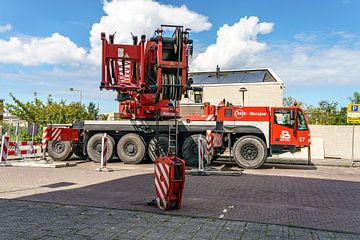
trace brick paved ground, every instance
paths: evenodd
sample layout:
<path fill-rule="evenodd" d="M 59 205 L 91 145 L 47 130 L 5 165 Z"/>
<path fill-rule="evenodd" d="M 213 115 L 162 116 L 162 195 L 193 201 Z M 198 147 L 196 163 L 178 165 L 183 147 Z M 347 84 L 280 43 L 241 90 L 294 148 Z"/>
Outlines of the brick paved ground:
<path fill-rule="evenodd" d="M 254 223 L 220 219 L 165 215 L 133 211 L 58 204 L 43 203 L 12 200 L 0 200 L 0 239 L 115 239 L 246 239 L 295 239 L 299 240 L 322 239 L 360 239 L 360 235 L 326 231 L 322 231 L 277 225 Z"/>
<path fill-rule="evenodd" d="M 196 216 L 258 222 L 272 224 L 280 224 L 354 233 L 360 234 L 360 173 L 359 169 L 319 167 L 299 169 L 267 168 L 256 170 L 247 170 L 241 177 L 215 176 L 203 177 L 187 176 L 182 210 L 169 212 L 169 214 L 188 216 Z M 94 173 L 95 165 L 88 163 L 72 168 L 56 169 L 0 168 L 0 198 L 13 198 L 25 200 L 103 207 L 110 207 L 119 209 L 138 210 L 155 213 L 161 213 L 156 209 L 145 205 L 146 201 L 154 197 L 152 165 L 145 165 L 136 167 L 113 164 L 114 172 L 110 173 Z"/>

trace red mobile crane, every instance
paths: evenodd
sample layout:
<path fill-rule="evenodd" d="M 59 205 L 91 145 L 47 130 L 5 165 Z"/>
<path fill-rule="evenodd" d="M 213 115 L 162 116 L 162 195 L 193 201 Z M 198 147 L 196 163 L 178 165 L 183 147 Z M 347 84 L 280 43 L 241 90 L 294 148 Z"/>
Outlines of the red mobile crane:
<path fill-rule="evenodd" d="M 123 162 L 136 164 L 148 157 L 154 161 L 161 155 L 171 152 L 181 155 L 188 165 L 196 165 L 198 160 L 198 138 L 204 135 L 207 130 L 211 130 L 215 132 L 219 140 L 211 153 L 213 158 L 217 157 L 229 148 L 230 159 L 234 159 L 241 167 L 250 168 L 260 167 L 268 156 L 289 151 L 293 152 L 310 145 L 310 133 L 305 115 L 299 107 L 245 107 L 221 104 L 217 106 L 205 104 L 203 115 L 189 115 L 179 120 L 179 101 L 191 86 L 191 79 L 188 79 L 188 58 L 192 53 L 192 41 L 189 37 L 189 29 L 185 29 L 181 26 L 163 25 L 155 31 L 155 36 L 149 39 L 142 35 L 139 43 L 136 36 L 133 36 L 133 44 L 114 44 L 114 35 L 110 35 L 108 41 L 104 33 L 101 34 L 102 44 L 102 77 L 100 89 L 113 90 L 117 92 L 117 99 L 119 103 L 119 112 L 122 120 L 114 121 L 77 121 L 69 125 L 55 125 L 49 126 L 51 138 L 48 145 L 48 153 L 54 160 L 65 160 L 73 153 L 79 156 L 85 156 L 94 161 L 100 161 L 101 145 L 101 138 L 104 132 L 108 134 L 109 142 L 107 157 L 111 159 L 116 153 Z M 172 35 L 166 37 L 164 32 L 170 28 L 174 30 Z"/>

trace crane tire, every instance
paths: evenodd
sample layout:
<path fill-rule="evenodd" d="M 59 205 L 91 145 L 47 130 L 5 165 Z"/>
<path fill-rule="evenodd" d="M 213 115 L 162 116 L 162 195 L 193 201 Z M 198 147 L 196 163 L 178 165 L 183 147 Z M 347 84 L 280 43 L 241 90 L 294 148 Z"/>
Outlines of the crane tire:
<path fill-rule="evenodd" d="M 87 157 L 87 155 L 83 153 L 83 145 L 74 145 L 73 147 L 73 151 L 74 155 L 80 158 L 81 159 L 86 159 Z"/>
<path fill-rule="evenodd" d="M 254 169 L 260 167 L 264 162 L 267 156 L 267 149 L 266 145 L 262 139 L 258 137 L 254 136 L 243 136 L 236 141 L 233 147 L 233 152 L 234 158 L 236 162 L 239 166 L 243 168 Z"/>
<path fill-rule="evenodd" d="M 150 158 L 154 163 L 159 156 L 157 154 L 156 148 L 157 144 L 159 147 L 159 151 L 161 156 L 166 155 L 168 151 L 169 142 L 169 138 L 168 135 L 164 134 L 160 134 L 158 138 L 158 142 L 156 137 L 153 137 L 150 141 L 148 147 L 148 154 Z"/>
<path fill-rule="evenodd" d="M 58 161 L 63 161 L 69 159 L 73 153 L 72 149 L 72 145 L 70 141 L 64 141 L 54 140 L 48 142 L 48 149 L 47 147 L 48 154 L 53 160 Z"/>
<path fill-rule="evenodd" d="M 120 159 L 126 164 L 137 164 L 144 160 L 146 153 L 146 146 L 145 142 L 143 138 L 137 134 L 133 133 L 129 133 L 121 137 L 117 145 L 117 153 Z"/>
<path fill-rule="evenodd" d="M 182 147 L 182 154 L 183 158 L 187 164 L 187 165 L 192 166 L 198 166 L 198 157 L 199 159 L 198 150 L 198 139 L 202 136 L 205 140 L 205 136 L 201 134 L 196 134 L 189 136 L 184 142 L 184 143 Z M 214 156 L 214 151 L 211 151 L 212 159 Z M 207 162 L 204 158 L 204 166 Z M 206 144 L 205 142 L 204 140 L 204 144 Z"/>
<path fill-rule="evenodd" d="M 90 138 L 87 143 L 86 147 L 86 151 L 90 159 L 95 162 L 100 162 L 101 160 L 101 155 L 102 141 L 103 133 L 97 133 L 90 137 Z M 107 152 L 105 158 L 106 156 L 107 161 L 111 161 L 112 160 L 114 156 L 114 152 L 115 142 L 113 138 L 109 135 L 107 135 L 108 140 L 107 143 Z"/>

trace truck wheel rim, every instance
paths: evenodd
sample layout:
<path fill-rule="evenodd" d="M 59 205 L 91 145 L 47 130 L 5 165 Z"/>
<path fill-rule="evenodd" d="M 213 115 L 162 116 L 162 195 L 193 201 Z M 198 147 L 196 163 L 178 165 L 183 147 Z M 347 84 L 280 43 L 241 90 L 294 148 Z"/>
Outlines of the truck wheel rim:
<path fill-rule="evenodd" d="M 102 145 L 101 141 L 96 141 L 93 145 L 93 149 L 94 149 L 96 154 L 99 155 L 101 155 L 101 151 Z"/>
<path fill-rule="evenodd" d="M 247 160 L 254 160 L 258 155 L 258 150 L 256 146 L 252 144 L 247 144 L 243 146 L 241 150 L 241 155 Z"/>
<path fill-rule="evenodd" d="M 136 155 L 136 154 L 138 151 L 137 147 L 133 142 L 129 142 L 125 144 L 124 147 L 124 151 L 128 156 L 132 156 Z"/>
<path fill-rule="evenodd" d="M 57 154 L 61 154 L 64 151 L 65 147 L 64 143 L 63 143 L 60 141 L 53 141 L 52 143 L 52 147 L 55 153 L 56 152 Z"/>

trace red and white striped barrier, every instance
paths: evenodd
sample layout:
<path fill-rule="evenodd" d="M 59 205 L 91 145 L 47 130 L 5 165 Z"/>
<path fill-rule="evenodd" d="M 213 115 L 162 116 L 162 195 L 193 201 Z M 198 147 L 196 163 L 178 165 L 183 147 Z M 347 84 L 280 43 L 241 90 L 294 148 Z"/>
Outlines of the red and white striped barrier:
<path fill-rule="evenodd" d="M 7 141 L 7 156 L 13 156 L 26 155 L 30 155 L 38 153 L 38 149 L 35 149 L 36 146 L 40 146 L 40 143 L 38 142 L 24 141 L 19 142 L 11 141 Z M 0 141 L 0 146 L 2 147 L 3 145 L 4 139 L 1 143 Z"/>
<path fill-rule="evenodd" d="M 3 135 L 2 140 L 2 144 L 0 150 L 0 164 L 4 164 L 5 165 L 7 161 L 8 152 L 9 140 L 9 136 L 5 135 Z"/>
<path fill-rule="evenodd" d="M 14 156 L 30 154 L 34 154 L 38 152 L 37 149 L 34 148 L 34 146 L 39 146 L 39 142 L 33 142 L 33 143 L 30 141 L 24 141 L 20 142 L 9 142 L 9 147 L 8 156 Z"/>
<path fill-rule="evenodd" d="M 155 166 L 155 186 L 157 194 L 157 199 L 156 197 L 157 205 L 161 210 L 166 210 L 168 206 L 167 207 L 167 203 L 166 196 L 168 195 L 169 187 L 169 177 L 170 179 L 169 172 L 169 166 L 166 164 L 159 162 L 157 162 Z"/>

